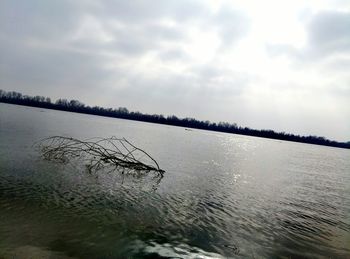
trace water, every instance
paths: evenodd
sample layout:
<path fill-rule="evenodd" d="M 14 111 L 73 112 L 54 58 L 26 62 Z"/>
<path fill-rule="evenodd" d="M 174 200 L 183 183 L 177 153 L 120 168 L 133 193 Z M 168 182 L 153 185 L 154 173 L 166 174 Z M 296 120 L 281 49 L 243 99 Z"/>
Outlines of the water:
<path fill-rule="evenodd" d="M 197 130 L 188 131 L 183 128 L 10 105 L 0 103 L 0 258 L 104 258 L 159 258 L 166 257 L 189 258 L 350 258 L 350 154 L 349 150 Z M 72 164 L 64 165 L 42 160 L 33 145 L 35 141 L 52 135 L 67 135 L 79 138 L 118 136 L 126 138 L 152 155 L 166 172 L 160 182 L 150 177 L 135 178 L 128 176 L 123 180 L 119 174 L 88 175 L 82 166 Z"/>

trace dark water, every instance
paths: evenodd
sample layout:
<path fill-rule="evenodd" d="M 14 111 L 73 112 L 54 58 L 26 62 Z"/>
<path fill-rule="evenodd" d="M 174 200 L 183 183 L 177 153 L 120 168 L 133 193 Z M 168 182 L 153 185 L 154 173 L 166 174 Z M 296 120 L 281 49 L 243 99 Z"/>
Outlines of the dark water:
<path fill-rule="evenodd" d="M 350 258 L 350 154 L 348 150 L 195 130 L 100 117 L 0 104 L 0 258 L 159 258 L 163 257 L 198 258 Z M 35 141 L 51 135 L 67 135 L 80 138 L 117 136 L 126 138 L 152 155 L 166 171 L 164 178 L 159 181 L 151 176 L 137 178 L 128 176 L 122 177 L 118 173 L 93 175 L 87 174 L 83 167 L 76 164 L 61 165 L 42 160 L 32 145 Z"/>

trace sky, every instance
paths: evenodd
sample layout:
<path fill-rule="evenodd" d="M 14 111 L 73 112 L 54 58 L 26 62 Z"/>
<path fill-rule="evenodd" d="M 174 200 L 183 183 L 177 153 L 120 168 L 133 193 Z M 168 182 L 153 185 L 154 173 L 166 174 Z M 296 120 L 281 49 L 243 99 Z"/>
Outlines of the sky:
<path fill-rule="evenodd" d="M 0 89 L 50 97 L 54 100 L 58 98 L 77 99 L 86 104 L 113 108 L 126 107 L 130 110 L 153 114 L 173 115 L 217 122 L 222 121 L 258 129 L 270 129 L 305 135 L 317 135 L 340 141 L 350 141 L 350 1 L 346 0 L 257 0 L 231 1 L 217 0 L 122 0 L 30 0 L 1 0 L 0 5 Z"/>

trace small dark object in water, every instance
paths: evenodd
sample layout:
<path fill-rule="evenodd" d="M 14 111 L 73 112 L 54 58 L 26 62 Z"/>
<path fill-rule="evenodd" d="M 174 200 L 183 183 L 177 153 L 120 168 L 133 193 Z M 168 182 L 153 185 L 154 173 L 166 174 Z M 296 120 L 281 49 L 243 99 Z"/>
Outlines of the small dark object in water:
<path fill-rule="evenodd" d="M 231 245 L 223 245 L 226 247 L 232 249 L 235 254 L 238 255 L 239 253 L 240 252 L 238 247 L 233 244 Z"/>
<path fill-rule="evenodd" d="M 58 136 L 54 136 L 41 140 L 37 145 L 40 149 L 44 158 L 48 160 L 53 160 L 61 162 L 67 162 L 73 158 L 78 158 L 84 161 L 89 172 L 98 170 L 105 167 L 124 168 L 137 171 L 152 171 L 156 172 L 162 176 L 164 172 L 159 166 L 157 162 L 147 153 L 143 150 L 135 146 L 124 138 L 120 139 L 115 137 L 107 138 L 93 138 L 85 140 L 81 140 L 70 137 Z"/>

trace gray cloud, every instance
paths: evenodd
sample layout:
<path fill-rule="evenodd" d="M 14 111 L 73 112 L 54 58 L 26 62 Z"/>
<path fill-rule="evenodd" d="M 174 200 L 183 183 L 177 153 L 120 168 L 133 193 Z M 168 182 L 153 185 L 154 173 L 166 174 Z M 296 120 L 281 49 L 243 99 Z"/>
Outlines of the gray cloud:
<path fill-rule="evenodd" d="M 103 1 L 99 1 L 99 8 L 96 9 L 95 13 L 102 17 L 108 16 L 110 18 L 119 20 L 129 24 L 151 23 L 163 19 L 172 19 L 179 22 L 186 22 L 194 19 L 208 12 L 207 8 L 199 1 L 194 0 L 190 1 L 180 0 L 170 0 L 166 1 L 158 0 L 151 1 L 141 0 L 132 1 L 114 0 L 105 0 Z"/>
<path fill-rule="evenodd" d="M 1 52 L 0 71 L 0 82 L 1 88 L 9 88 L 18 89 L 26 93 L 32 93 L 55 96 L 66 95 L 80 96 L 87 92 L 92 90 L 102 84 L 106 83 L 111 76 L 112 71 L 104 68 L 105 57 L 72 51 L 68 49 L 60 49 L 40 47 L 27 47 L 22 44 L 17 44 L 11 43 L 11 47 L 3 42 L 0 46 L 2 50 L 7 50 Z M 117 71 L 113 71 L 114 77 Z"/>
<path fill-rule="evenodd" d="M 170 2 L 166 4 L 162 1 L 149 3 L 148 1 L 137 1 L 132 4 L 127 1 L 101 1 L 94 4 L 84 1 L 51 1 L 35 0 L 30 2 L 14 1 L 1 1 L 0 20 L 1 58 L 0 63 L 1 87 L 5 88 L 32 89 L 32 91 L 51 93 L 47 89 L 58 87 L 63 88 L 58 91 L 71 89 L 77 92 L 82 92 L 94 86 L 98 88 L 107 84 L 108 80 L 112 80 L 121 73 L 115 67 L 122 63 L 122 60 L 130 56 L 139 57 L 151 50 L 157 51 L 161 49 L 160 44 L 169 41 L 179 41 L 185 36 L 178 26 L 169 26 L 159 23 L 159 18 L 190 19 L 201 9 L 195 2 L 186 5 L 189 9 L 184 11 L 184 3 Z M 112 40 L 105 42 L 91 41 L 99 35 L 93 35 L 94 31 L 87 31 L 89 38 L 72 39 L 87 15 L 95 19 Z M 114 70 L 105 69 L 106 64 L 114 62 Z M 114 28 L 113 23 L 121 25 Z M 112 55 L 114 59 L 107 55 Z M 114 83 L 109 81 L 109 85 Z"/>
<path fill-rule="evenodd" d="M 170 61 L 184 61 L 189 60 L 189 56 L 187 55 L 185 51 L 180 48 L 171 48 L 159 52 L 158 57 L 159 57 L 161 61 L 165 62 Z"/>
<path fill-rule="evenodd" d="M 312 48 L 319 55 L 325 55 L 337 52 L 350 51 L 350 13 L 344 12 L 329 11 L 327 12 L 322 12 L 315 15 L 312 19 L 307 28 L 308 32 L 310 48 Z"/>
<path fill-rule="evenodd" d="M 0 6 L 0 89 L 20 91 L 25 94 L 44 95 L 55 98 L 62 97 L 79 99 L 87 104 L 116 107 L 123 106 L 144 112 L 171 114 L 209 119 L 214 121 L 225 120 L 255 127 L 270 127 L 279 126 L 274 119 L 276 109 L 271 105 L 283 90 L 280 84 L 272 86 L 260 71 L 254 70 L 260 67 L 248 65 L 255 62 L 255 56 L 241 57 L 239 51 L 246 46 L 237 43 L 251 36 L 255 17 L 230 2 L 212 7 L 209 1 L 195 0 L 158 0 L 152 1 L 96 0 L 34 0 L 30 1 L 12 0 L 2 0 Z M 343 95 L 340 99 L 344 104 L 348 98 L 348 78 L 344 76 L 347 72 L 350 41 L 348 32 L 350 27 L 349 12 L 321 11 L 310 17 L 304 26 L 309 40 L 304 48 L 298 49 L 290 45 L 268 45 L 267 49 L 272 61 L 281 54 L 294 64 L 289 68 L 294 71 L 312 68 L 325 75 L 330 73 L 327 66 L 333 67 L 338 73 L 332 77 L 333 88 L 324 86 L 323 94 L 328 91 L 332 96 Z M 285 117 L 285 121 L 296 119 L 295 107 L 287 106 L 277 110 L 285 111 L 280 117 Z M 285 79 L 307 88 L 310 93 L 314 86 L 300 83 L 300 78 Z M 298 97 L 298 89 L 289 88 Z M 272 99 L 260 101 L 260 97 Z M 213 44 L 204 41 L 213 39 Z M 334 110 L 344 109 L 344 105 Z M 300 108 L 299 113 L 306 112 Z M 237 61 L 231 64 L 230 59 Z"/>
<path fill-rule="evenodd" d="M 213 18 L 213 24 L 215 24 L 217 28 L 222 41 L 222 44 L 225 49 L 240 39 L 247 35 L 250 29 L 250 19 L 245 15 L 241 12 L 235 10 L 228 6 L 222 6 Z"/>
<path fill-rule="evenodd" d="M 49 1 L 42 0 L 24 1 L 15 0 L 11 1 L 1 1 L 0 6 L 0 35 L 7 37 L 16 38 L 24 40 L 30 38 L 44 38 L 48 40 L 57 40 L 69 32 L 74 29 L 82 13 L 79 9 L 79 6 L 72 1 L 65 0 L 59 1 Z"/>
<path fill-rule="evenodd" d="M 109 45 L 114 45 L 114 47 L 117 47 L 117 51 L 128 54 L 141 54 L 148 51 L 153 50 L 159 50 L 161 44 L 165 42 L 172 41 L 180 41 L 184 39 L 185 35 L 177 28 L 171 28 L 157 24 L 152 25 L 133 26 L 113 31 L 114 41 Z"/>
<path fill-rule="evenodd" d="M 301 62 L 310 61 L 315 62 L 321 59 L 329 58 L 331 55 L 340 54 L 350 54 L 350 12 L 330 11 L 322 11 L 311 16 L 305 27 L 307 35 L 307 45 L 301 49 L 285 44 L 267 44 L 267 51 L 271 56 L 286 55 L 290 56 Z"/>

